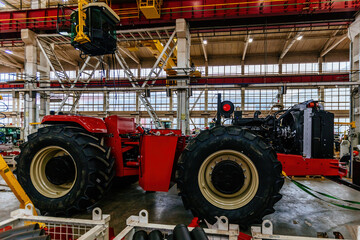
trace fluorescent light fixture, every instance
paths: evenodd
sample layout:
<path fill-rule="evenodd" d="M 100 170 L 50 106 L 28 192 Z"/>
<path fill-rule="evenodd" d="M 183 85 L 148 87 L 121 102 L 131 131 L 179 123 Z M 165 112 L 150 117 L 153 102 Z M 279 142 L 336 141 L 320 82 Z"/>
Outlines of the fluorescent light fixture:
<path fill-rule="evenodd" d="M 59 34 L 67 36 L 69 35 L 68 32 L 59 32 Z"/>
<path fill-rule="evenodd" d="M 5 50 L 5 53 L 9 54 L 13 54 L 14 53 L 10 50 Z"/>
<path fill-rule="evenodd" d="M 301 35 L 297 37 L 296 40 L 300 40 L 304 37 Z"/>
<path fill-rule="evenodd" d="M 203 44 L 205 45 L 209 42 L 207 40 L 203 40 Z"/>
<path fill-rule="evenodd" d="M 253 41 L 253 38 L 249 38 L 248 41 L 250 43 L 254 42 Z"/>
<path fill-rule="evenodd" d="M 2 2 L 0 0 L 0 7 L 5 7 L 6 5 Z"/>

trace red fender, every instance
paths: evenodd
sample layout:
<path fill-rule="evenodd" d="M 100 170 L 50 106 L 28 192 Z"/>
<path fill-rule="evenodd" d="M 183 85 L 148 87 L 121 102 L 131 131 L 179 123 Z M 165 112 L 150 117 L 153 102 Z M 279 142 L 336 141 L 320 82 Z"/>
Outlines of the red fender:
<path fill-rule="evenodd" d="M 99 118 L 82 116 L 64 115 L 48 115 L 43 118 L 43 119 L 41 123 L 44 124 L 58 124 L 75 123 L 81 126 L 89 132 L 94 133 L 107 133 L 107 128 L 104 121 L 103 120 Z"/>

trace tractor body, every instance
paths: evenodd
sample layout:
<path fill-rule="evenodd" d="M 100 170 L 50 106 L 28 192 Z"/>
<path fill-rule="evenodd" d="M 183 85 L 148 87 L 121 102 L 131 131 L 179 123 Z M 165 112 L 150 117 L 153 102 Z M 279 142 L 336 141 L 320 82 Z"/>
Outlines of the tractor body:
<path fill-rule="evenodd" d="M 168 129 L 145 129 L 135 124 L 134 119 L 111 116 L 102 119 L 91 117 L 68 115 L 51 115 L 43 117 L 42 124 L 46 126 L 28 136 L 28 141 L 21 146 L 21 152 L 17 159 L 18 163 L 18 180 L 35 205 L 43 213 L 54 215 L 68 215 L 94 206 L 105 194 L 110 187 L 114 177 L 137 176 L 140 186 L 147 191 L 168 191 L 172 183 L 176 183 L 185 208 L 190 210 L 194 215 L 211 223 L 216 221 L 216 216 L 227 216 L 230 222 L 239 224 L 244 227 L 254 223 L 261 223 L 263 217 L 275 211 L 273 207 L 281 198 L 280 190 L 284 182 L 282 174 L 283 169 L 289 175 L 309 175 L 342 176 L 347 173 L 332 156 L 332 114 L 325 112 L 317 102 L 310 101 L 263 118 L 259 117 L 260 113 L 256 112 L 253 118 L 243 118 L 241 112 L 234 111 L 234 105 L 228 101 L 221 102 L 219 95 L 216 126 L 202 131 L 195 136 L 185 139 L 180 130 Z M 232 119 L 232 124 L 227 127 L 220 124 L 222 117 Z"/>

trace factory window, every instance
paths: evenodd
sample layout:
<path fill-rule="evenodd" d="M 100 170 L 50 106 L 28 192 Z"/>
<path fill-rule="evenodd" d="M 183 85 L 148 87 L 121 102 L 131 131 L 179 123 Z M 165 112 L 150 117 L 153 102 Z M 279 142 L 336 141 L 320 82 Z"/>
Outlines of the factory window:
<path fill-rule="evenodd" d="M 323 63 L 323 72 L 346 72 L 350 71 L 350 62 L 327 62 Z"/>
<path fill-rule="evenodd" d="M 154 129 L 156 128 L 151 118 L 141 118 L 140 121 L 141 126 L 143 126 L 145 128 L 149 128 Z M 162 121 L 167 121 L 171 119 L 168 118 L 161 118 Z M 175 127 L 173 122 L 173 127 L 171 128 L 176 129 L 176 125 Z"/>
<path fill-rule="evenodd" d="M 350 89 L 346 87 L 339 87 L 337 88 L 328 88 L 324 89 L 324 104 L 325 110 L 348 110 L 350 107 Z"/>
<path fill-rule="evenodd" d="M 53 94 L 53 92 L 50 96 L 50 111 L 58 111 L 58 110 L 63 99 L 65 98 L 66 94 L 57 94 L 59 93 Z M 66 106 L 68 105 L 64 106 L 63 105 L 62 111 L 69 111 L 71 108 L 71 106 Z M 69 98 L 66 102 L 70 104 L 73 103 L 73 99 L 71 98 Z"/>
<path fill-rule="evenodd" d="M 314 73 L 318 73 L 319 69 L 318 68 L 318 63 L 293 63 L 291 64 L 283 64 L 282 67 L 282 73 L 285 74 L 292 74 L 307 73 L 309 74 Z"/>
<path fill-rule="evenodd" d="M 16 73 L 0 73 L 0 82 L 2 82 L 15 81 L 16 79 Z"/>
<path fill-rule="evenodd" d="M 216 111 L 217 109 L 217 105 L 218 93 L 222 93 L 221 94 L 222 101 L 227 100 L 233 102 L 235 106 L 241 106 L 241 89 L 237 89 L 239 90 L 216 90 L 208 91 L 208 110 L 211 111 Z"/>
<path fill-rule="evenodd" d="M 0 112 L 9 112 L 13 111 L 13 101 L 12 94 L 1 94 L 1 95 L 3 99 L 1 100 L 0 101 Z"/>
<path fill-rule="evenodd" d="M 79 99 L 78 111 L 103 111 L 103 99 L 104 101 L 103 93 L 83 93 L 81 96 L 80 101 Z"/>
<path fill-rule="evenodd" d="M 113 93 L 109 93 L 109 111 L 136 111 L 136 93 L 134 92 L 111 92 Z"/>
<path fill-rule="evenodd" d="M 350 123 L 350 119 L 348 118 L 334 118 L 334 123 L 335 121 L 334 128 L 334 134 L 336 134 L 340 137 L 343 137 L 345 133 L 347 136 L 349 129 L 349 125 L 343 124 L 340 123 Z"/>
<path fill-rule="evenodd" d="M 196 129 L 204 129 L 205 125 L 205 119 L 203 118 L 191 118 L 190 123 L 190 130 L 192 131 Z"/>
<path fill-rule="evenodd" d="M 194 91 L 193 90 L 192 95 L 189 99 L 189 109 L 193 111 L 201 111 L 205 110 L 205 91 Z M 196 105 L 195 103 L 196 101 Z"/>
<path fill-rule="evenodd" d="M 305 101 L 313 99 L 314 100 L 318 100 L 319 96 L 318 89 L 288 89 L 286 93 L 283 97 L 284 107 L 287 108 L 288 108 L 296 104 L 301 103 Z"/>
<path fill-rule="evenodd" d="M 169 109 L 170 98 L 166 96 L 166 92 L 164 91 L 159 92 L 153 91 L 150 94 L 150 98 L 147 99 L 149 99 L 152 106 L 154 107 L 155 111 L 168 111 Z M 146 109 L 142 104 L 140 108 L 141 111 L 146 111 Z"/>
<path fill-rule="evenodd" d="M 250 90 L 245 90 L 245 110 L 255 111 L 258 110 L 270 110 L 272 106 L 275 102 L 278 91 L 277 89 L 260 89 L 262 90 L 254 89 L 248 89 Z"/>

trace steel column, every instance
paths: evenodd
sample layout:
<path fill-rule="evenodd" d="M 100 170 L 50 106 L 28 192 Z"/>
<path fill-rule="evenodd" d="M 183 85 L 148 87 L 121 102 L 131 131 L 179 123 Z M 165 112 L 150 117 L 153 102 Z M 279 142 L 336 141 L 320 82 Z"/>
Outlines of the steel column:
<path fill-rule="evenodd" d="M 191 38 L 189 30 L 189 26 L 185 19 L 176 19 L 176 30 L 178 39 L 177 44 L 178 47 L 177 52 L 177 68 L 182 69 L 190 69 L 190 50 Z M 177 108 L 177 120 L 178 128 L 181 129 L 182 133 L 187 135 L 190 134 L 189 119 L 189 89 L 178 89 L 177 95 L 178 99 Z M 177 87 L 186 87 L 189 81 L 189 77 L 180 70 L 177 75 L 184 74 L 184 78 L 177 78 Z"/>
<path fill-rule="evenodd" d="M 25 69 L 25 80 L 32 79 L 36 79 L 37 67 L 37 56 L 36 37 L 35 33 L 28 29 L 23 29 L 21 32 L 22 39 L 25 44 L 25 65 L 24 63 Z M 35 129 L 30 124 L 31 122 L 35 122 L 39 119 L 38 114 L 36 100 L 36 93 L 33 89 L 37 86 L 31 82 L 26 81 L 24 88 L 30 91 L 25 92 L 24 97 L 24 138 L 26 139 L 28 135 L 32 133 Z"/>

